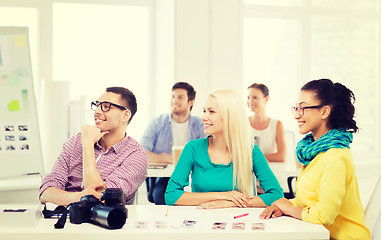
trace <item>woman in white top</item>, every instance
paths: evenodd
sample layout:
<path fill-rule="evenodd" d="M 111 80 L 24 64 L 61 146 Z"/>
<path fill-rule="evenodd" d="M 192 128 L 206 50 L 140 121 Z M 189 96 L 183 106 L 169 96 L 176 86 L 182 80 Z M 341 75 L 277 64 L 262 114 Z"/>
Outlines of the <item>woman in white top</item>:
<path fill-rule="evenodd" d="M 271 118 L 267 116 L 265 107 L 269 99 L 269 91 L 266 85 L 257 83 L 254 83 L 248 87 L 248 98 L 247 103 L 249 108 L 255 114 L 249 116 L 249 120 L 252 127 L 255 138 L 255 144 L 258 144 L 260 148 L 269 162 L 284 162 L 286 158 L 286 146 L 284 134 L 284 127 L 281 121 Z"/>

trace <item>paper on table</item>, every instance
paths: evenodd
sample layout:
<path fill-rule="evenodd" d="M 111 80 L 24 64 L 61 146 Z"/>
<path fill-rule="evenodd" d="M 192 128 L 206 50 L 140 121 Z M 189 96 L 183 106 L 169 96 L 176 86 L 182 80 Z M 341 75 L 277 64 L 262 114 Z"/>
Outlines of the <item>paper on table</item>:
<path fill-rule="evenodd" d="M 11 207 L 2 209 L 0 211 L 0 227 L 32 227 L 37 225 L 41 218 L 41 214 L 42 206 L 35 208 L 32 209 L 20 207 L 14 208 Z"/>

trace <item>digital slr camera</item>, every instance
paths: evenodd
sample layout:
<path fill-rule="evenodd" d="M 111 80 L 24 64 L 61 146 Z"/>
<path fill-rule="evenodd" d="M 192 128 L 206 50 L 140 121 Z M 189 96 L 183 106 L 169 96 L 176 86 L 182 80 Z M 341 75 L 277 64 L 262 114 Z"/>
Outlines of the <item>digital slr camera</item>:
<path fill-rule="evenodd" d="M 94 223 L 110 229 L 119 229 L 123 227 L 126 221 L 127 215 L 127 210 L 125 207 L 126 198 L 122 190 L 117 188 L 106 188 L 102 195 L 101 201 L 92 195 L 87 195 L 82 197 L 79 202 L 70 203 L 69 210 L 70 222 L 76 224 L 80 224 L 86 222 Z M 100 202 L 104 200 L 104 203 Z"/>

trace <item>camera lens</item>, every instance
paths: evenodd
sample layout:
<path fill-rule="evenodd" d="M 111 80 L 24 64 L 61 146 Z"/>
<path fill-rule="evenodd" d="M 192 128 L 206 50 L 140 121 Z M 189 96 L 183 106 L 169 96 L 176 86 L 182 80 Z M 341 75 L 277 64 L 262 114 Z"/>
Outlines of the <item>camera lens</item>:
<path fill-rule="evenodd" d="M 109 207 L 111 206 L 95 205 L 91 210 L 91 212 L 90 219 L 94 222 L 111 229 L 118 229 L 123 227 L 126 221 L 127 215 L 125 210 L 119 208 Z"/>

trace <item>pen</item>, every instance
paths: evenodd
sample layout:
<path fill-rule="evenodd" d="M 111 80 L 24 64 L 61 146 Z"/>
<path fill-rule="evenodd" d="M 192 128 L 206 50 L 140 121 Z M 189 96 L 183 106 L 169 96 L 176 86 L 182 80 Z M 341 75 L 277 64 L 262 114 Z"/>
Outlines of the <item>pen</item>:
<path fill-rule="evenodd" d="M 165 216 L 169 215 L 168 214 L 168 208 L 167 208 Z"/>
<path fill-rule="evenodd" d="M 250 214 L 248 213 L 244 213 L 246 214 L 243 214 L 235 216 L 234 215 L 234 219 L 242 217 L 247 216 Z"/>

